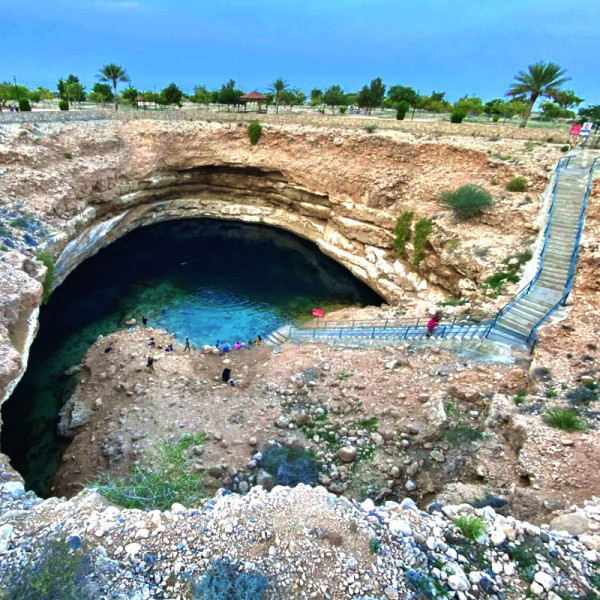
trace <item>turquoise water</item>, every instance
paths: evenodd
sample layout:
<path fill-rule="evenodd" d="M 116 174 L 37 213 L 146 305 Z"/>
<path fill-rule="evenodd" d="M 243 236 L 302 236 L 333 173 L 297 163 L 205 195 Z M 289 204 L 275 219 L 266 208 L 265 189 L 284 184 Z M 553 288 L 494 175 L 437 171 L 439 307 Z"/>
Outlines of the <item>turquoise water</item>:
<path fill-rule="evenodd" d="M 27 371 L 11 397 L 2 407 L 2 451 L 10 457 L 13 465 L 24 477 L 29 488 L 46 496 L 61 455 L 69 442 L 56 436 L 57 413 L 76 385 L 76 377 L 66 378 L 63 374 L 66 369 L 79 363 L 89 347 L 98 337 L 124 328 L 127 319 L 147 317 L 150 327 L 165 329 L 183 342 L 187 336 L 194 345 L 214 344 L 217 339 L 231 343 L 267 335 L 293 318 L 309 318 L 312 306 L 329 310 L 350 305 L 381 304 L 381 298 L 337 263 L 321 253 L 315 245 L 277 228 L 224 221 L 204 219 L 172 221 L 138 229 L 117 241 L 80 265 L 53 294 L 49 303 L 41 309 L 39 332 L 32 346 Z"/>

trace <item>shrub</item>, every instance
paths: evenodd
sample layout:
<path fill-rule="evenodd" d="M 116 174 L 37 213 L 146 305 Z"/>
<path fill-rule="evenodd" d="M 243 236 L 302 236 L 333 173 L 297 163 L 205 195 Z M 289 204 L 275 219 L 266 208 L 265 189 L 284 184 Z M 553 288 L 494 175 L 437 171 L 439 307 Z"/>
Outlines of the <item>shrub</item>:
<path fill-rule="evenodd" d="M 381 550 L 381 541 L 376 537 L 371 537 L 369 541 L 369 548 L 371 553 L 374 554 L 380 554 Z"/>
<path fill-rule="evenodd" d="M 452 208 L 460 218 L 469 219 L 484 209 L 491 207 L 493 203 L 492 195 L 482 187 L 472 184 L 459 187 L 455 192 L 447 191 L 442 193 L 441 198 L 441 203 Z"/>
<path fill-rule="evenodd" d="M 519 545 L 509 544 L 507 548 L 508 553 L 512 560 L 522 569 L 528 569 L 536 566 L 538 562 L 536 556 L 536 552 L 537 550 L 534 543 L 526 542 Z"/>
<path fill-rule="evenodd" d="M 526 391 L 521 389 L 517 391 L 517 393 L 514 398 L 515 405 L 519 406 L 521 405 L 525 402 L 526 398 Z"/>
<path fill-rule="evenodd" d="M 69 109 L 69 102 L 66 100 L 60 100 L 58 104 L 60 110 L 63 111 L 68 111 Z"/>
<path fill-rule="evenodd" d="M 406 101 L 402 101 L 397 104 L 396 109 L 396 119 L 398 120 L 402 120 L 404 119 L 406 114 L 410 108 L 410 103 Z"/>
<path fill-rule="evenodd" d="M 433 228 L 432 220 L 425 218 L 418 220 L 415 226 L 414 251 L 411 267 L 413 271 L 416 271 L 424 257 L 425 253 L 425 245 L 429 235 Z"/>
<path fill-rule="evenodd" d="M 253 121 L 248 124 L 247 130 L 248 136 L 252 145 L 254 145 L 258 142 L 262 135 L 262 127 L 258 121 Z"/>
<path fill-rule="evenodd" d="M 394 244 L 394 249 L 398 256 L 402 256 L 404 254 L 406 242 L 410 240 L 412 232 L 411 229 L 411 224 L 413 216 L 413 211 L 405 211 L 398 217 L 394 231 L 395 235 Z"/>
<path fill-rule="evenodd" d="M 210 568 L 199 582 L 191 582 L 193 600 L 262 600 L 270 584 L 266 576 L 259 571 L 244 572 L 240 564 L 232 563 L 225 559 L 220 559 L 213 562 Z"/>
<path fill-rule="evenodd" d="M 568 145 L 564 145 L 561 147 L 561 151 L 564 153 L 568 152 L 570 150 L 570 146 Z"/>
<path fill-rule="evenodd" d="M 460 239 L 456 237 L 449 239 L 447 243 L 448 249 L 452 250 L 456 250 L 460 245 Z"/>
<path fill-rule="evenodd" d="M 553 390 L 547 390 L 546 393 L 546 398 L 553 398 L 557 397 L 557 393 Z"/>
<path fill-rule="evenodd" d="M 456 110 L 454 111 L 453 111 L 450 118 L 452 124 L 453 123 L 462 123 L 463 119 L 466 118 L 467 114 L 466 111 L 462 110 Z"/>
<path fill-rule="evenodd" d="M 508 191 L 517 192 L 523 192 L 526 187 L 526 183 L 524 177 L 515 177 L 509 181 L 505 186 Z"/>
<path fill-rule="evenodd" d="M 342 105 L 338 107 L 339 113 L 343 115 L 347 113 L 348 109 L 348 106 L 344 105 Z"/>
<path fill-rule="evenodd" d="M 39 252 L 36 259 L 44 264 L 47 270 L 43 285 L 43 291 L 42 300 L 44 304 L 47 304 L 51 295 L 55 271 L 52 255 L 48 252 Z"/>
<path fill-rule="evenodd" d="M 30 102 L 28 99 L 21 99 L 19 102 L 19 111 L 22 112 L 29 112 L 32 110 Z"/>
<path fill-rule="evenodd" d="M 497 123 L 498 122 L 500 117 L 498 117 L 500 116 L 496 114 L 492 116 L 492 119 L 494 123 Z"/>
<path fill-rule="evenodd" d="M 441 582 L 424 573 L 410 569 L 405 572 L 405 581 L 407 585 L 415 594 L 410 596 L 419 600 L 423 599 L 432 600 L 436 598 L 444 597 L 448 595 L 448 592 Z"/>
<path fill-rule="evenodd" d="M 448 429 L 444 434 L 444 440 L 449 443 L 454 444 L 459 444 L 476 441 L 484 440 L 484 434 L 478 429 L 463 425 L 459 425 Z"/>
<path fill-rule="evenodd" d="M 378 417 L 372 417 L 361 420 L 358 424 L 358 428 L 366 430 L 370 432 L 378 432 L 379 427 Z"/>
<path fill-rule="evenodd" d="M 376 125 L 367 125 L 365 128 L 366 131 L 371 134 L 375 132 L 378 128 L 378 126 Z"/>
<path fill-rule="evenodd" d="M 203 497 L 202 482 L 203 474 L 191 472 L 191 464 L 190 447 L 203 444 L 206 436 L 203 432 L 199 434 L 185 434 L 177 441 L 161 440 L 155 443 L 154 447 L 143 456 L 142 464 L 133 468 L 131 473 L 123 477 L 112 479 L 108 474 L 101 474 L 93 485 L 108 500 L 126 508 L 168 510 L 174 502 L 189 505 L 197 504 Z"/>
<path fill-rule="evenodd" d="M 41 542 L 37 549 L 35 558 L 30 558 L 26 564 L 11 572 L 4 582 L 3 600 L 81 600 L 81 591 L 86 577 L 91 571 L 91 564 L 90 557 L 82 552 L 79 538 L 69 538 L 61 533 L 60 536 L 48 538 Z"/>
<path fill-rule="evenodd" d="M 547 411 L 545 419 L 550 426 L 564 430 L 569 432 L 586 430 L 586 426 L 581 420 L 575 410 L 566 408 L 559 408 L 555 409 L 551 409 Z"/>
<path fill-rule="evenodd" d="M 471 515 L 467 516 L 461 516 L 455 519 L 454 523 L 458 528 L 463 536 L 469 540 L 475 541 L 486 533 L 486 527 L 482 519 Z"/>
<path fill-rule="evenodd" d="M 573 389 L 567 393 L 567 398 L 570 404 L 575 405 L 588 404 L 598 399 L 598 390 L 596 384 L 589 384 L 587 385 L 581 385 Z"/>
<path fill-rule="evenodd" d="M 274 482 L 277 485 L 293 486 L 300 483 L 307 484 L 311 484 L 317 482 L 319 471 L 316 459 L 312 453 L 303 448 L 285 445 L 272 445 L 263 453 L 262 468 L 273 476 Z"/>
<path fill-rule="evenodd" d="M 67 152 L 64 153 L 64 156 L 65 158 L 71 160 L 73 156 L 72 153 L 67 151 Z"/>

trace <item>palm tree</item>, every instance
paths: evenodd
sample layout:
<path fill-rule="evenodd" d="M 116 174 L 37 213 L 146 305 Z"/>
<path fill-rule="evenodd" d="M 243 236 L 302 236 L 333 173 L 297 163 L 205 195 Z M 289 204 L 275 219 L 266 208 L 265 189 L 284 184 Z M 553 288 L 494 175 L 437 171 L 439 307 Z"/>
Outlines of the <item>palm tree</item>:
<path fill-rule="evenodd" d="M 282 79 L 283 78 L 278 78 L 270 84 L 268 89 L 274 93 L 275 93 L 276 107 L 276 113 L 278 113 L 278 109 L 280 96 L 280 93 L 289 88 L 289 84 Z"/>
<path fill-rule="evenodd" d="M 114 90 L 115 110 L 119 110 L 118 109 L 117 82 L 129 82 L 130 80 L 125 71 L 122 67 L 114 63 L 111 63 L 104 66 L 100 71 L 99 75 L 100 81 L 107 82 L 112 82 Z"/>
<path fill-rule="evenodd" d="M 569 78 L 564 77 L 566 71 L 554 63 L 548 63 L 540 62 L 528 66 L 528 72 L 520 71 L 516 77 L 514 78 L 516 82 L 512 84 L 506 95 L 514 97 L 522 97 L 524 100 L 529 95 L 529 103 L 522 121 L 519 127 L 525 127 L 534 105 L 536 101 L 539 97 L 552 97 Z"/>

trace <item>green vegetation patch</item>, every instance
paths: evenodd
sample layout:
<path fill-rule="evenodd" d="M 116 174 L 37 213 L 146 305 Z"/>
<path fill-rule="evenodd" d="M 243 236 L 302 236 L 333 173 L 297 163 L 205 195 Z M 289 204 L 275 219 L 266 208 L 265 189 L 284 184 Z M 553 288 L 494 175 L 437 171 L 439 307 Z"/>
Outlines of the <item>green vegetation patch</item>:
<path fill-rule="evenodd" d="M 51 295 L 55 276 L 55 270 L 53 258 L 49 252 L 39 252 L 36 259 L 44 264 L 47 270 L 43 285 L 42 303 L 47 304 Z"/>
<path fill-rule="evenodd" d="M 454 523 L 458 528 L 463 536 L 470 541 L 475 541 L 487 532 L 485 524 L 481 518 L 470 515 L 467 516 L 461 516 L 454 519 Z"/>
<path fill-rule="evenodd" d="M 484 434 L 478 429 L 465 425 L 457 425 L 447 430 L 444 434 L 444 441 L 451 444 L 456 444 L 456 445 L 470 442 L 479 441 L 484 439 Z"/>
<path fill-rule="evenodd" d="M 214 561 L 202 579 L 191 584 L 192 600 L 263 600 L 271 584 L 267 576 L 257 570 L 245 571 L 242 564 L 234 563 L 224 559 Z"/>
<path fill-rule="evenodd" d="M 549 409 L 545 416 L 546 423 L 551 426 L 568 432 L 581 431 L 585 430 L 587 428 L 584 422 L 580 418 L 578 414 L 574 409 L 564 408 Z"/>
<path fill-rule="evenodd" d="M 532 258 L 532 253 L 528 250 L 517 255 L 507 257 L 503 261 L 504 269 L 485 279 L 482 289 L 489 289 L 498 292 L 502 291 L 503 286 L 507 282 L 517 283 L 520 279 L 518 273 L 522 266 Z"/>
<path fill-rule="evenodd" d="M 192 447 L 204 444 L 206 437 L 204 433 L 186 434 L 176 441 L 166 440 L 157 441 L 151 449 L 143 455 L 142 464 L 134 467 L 130 474 L 114 478 L 103 472 L 92 485 L 105 497 L 110 501 L 125 508 L 135 508 L 143 510 L 168 510 L 174 502 L 189 506 L 198 503 L 204 496 L 202 482 L 204 473 L 192 471 Z"/>
<path fill-rule="evenodd" d="M 457 216 L 462 219 L 469 219 L 485 209 L 490 208 L 493 204 L 493 199 L 490 193 L 480 186 L 469 184 L 461 187 L 454 191 L 449 191 L 443 192 L 440 198 L 441 203 L 453 209 Z"/>
<path fill-rule="evenodd" d="M 319 467 L 316 458 L 313 453 L 303 448 L 297 446 L 281 445 L 273 445 L 265 450 L 261 464 L 263 469 L 273 476 L 274 481 L 276 485 L 294 486 L 300 483 L 307 484 L 312 484 L 317 481 L 319 473 Z"/>
<path fill-rule="evenodd" d="M 523 192 L 526 188 L 526 180 L 522 177 L 515 177 L 507 182 L 505 187 L 508 191 L 517 192 Z"/>
<path fill-rule="evenodd" d="M 247 130 L 248 136 L 252 145 L 257 144 L 262 135 L 262 127 L 258 121 L 253 121 L 248 124 Z"/>
<path fill-rule="evenodd" d="M 426 218 L 421 218 L 415 225 L 414 250 L 413 259 L 411 264 L 411 268 L 413 271 L 417 271 L 421 262 L 425 255 L 425 246 L 429 236 L 433 229 L 433 224 L 431 220 Z"/>
<path fill-rule="evenodd" d="M 411 225 L 414 213 L 411 211 L 405 211 L 398 217 L 394 231 L 395 235 L 394 244 L 394 250 L 398 256 L 402 256 L 405 251 L 405 245 L 410 239 L 412 234 Z"/>
<path fill-rule="evenodd" d="M 42 540 L 25 564 L 9 573 L 4 581 L 3 600 L 78 600 L 82 599 L 81 590 L 86 578 L 91 571 L 91 564 L 90 557 L 81 550 L 81 540 L 75 536 L 70 538 L 61 534 L 56 537 L 50 537 Z"/>

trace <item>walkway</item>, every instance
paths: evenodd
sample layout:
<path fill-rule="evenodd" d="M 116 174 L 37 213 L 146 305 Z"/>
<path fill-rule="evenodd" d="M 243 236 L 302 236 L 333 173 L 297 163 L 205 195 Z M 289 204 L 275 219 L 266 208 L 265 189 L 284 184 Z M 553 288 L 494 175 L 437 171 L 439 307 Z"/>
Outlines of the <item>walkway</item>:
<path fill-rule="evenodd" d="M 593 177 L 594 167 L 600 167 L 600 152 L 585 151 L 562 159 L 557 165 L 554 186 L 536 275 L 520 290 L 512 301 L 496 315 L 480 322 L 474 322 L 465 317 L 456 317 L 447 321 L 442 321 L 433 334 L 432 338 L 464 341 L 488 339 L 509 346 L 532 351 L 537 340 L 537 330 L 546 319 L 565 302 L 571 290 L 589 194 Z M 394 342 L 422 340 L 427 337 L 426 319 L 391 319 L 384 321 L 323 321 L 285 326 L 274 332 L 265 341 L 272 345 L 280 345 L 290 340 L 301 342 L 357 343 L 361 340 L 378 339 Z"/>

